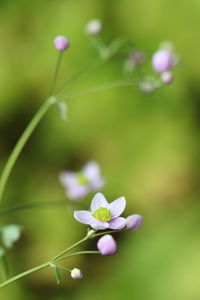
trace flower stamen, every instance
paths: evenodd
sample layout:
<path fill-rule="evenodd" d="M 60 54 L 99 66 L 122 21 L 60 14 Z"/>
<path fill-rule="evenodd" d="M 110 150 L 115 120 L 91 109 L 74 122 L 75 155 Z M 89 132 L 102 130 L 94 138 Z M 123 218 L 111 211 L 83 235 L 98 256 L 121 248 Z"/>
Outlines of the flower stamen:
<path fill-rule="evenodd" d="M 100 221 L 105 222 L 109 221 L 113 218 L 112 217 L 111 213 L 109 209 L 104 207 L 100 207 L 99 209 L 95 210 L 93 214 L 92 214 L 94 218 L 95 218 Z"/>

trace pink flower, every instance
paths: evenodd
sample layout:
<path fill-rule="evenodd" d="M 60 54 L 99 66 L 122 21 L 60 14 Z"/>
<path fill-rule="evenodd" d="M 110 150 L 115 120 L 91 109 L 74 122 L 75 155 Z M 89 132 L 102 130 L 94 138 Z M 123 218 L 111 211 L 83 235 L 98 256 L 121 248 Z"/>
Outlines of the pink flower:
<path fill-rule="evenodd" d="M 108 228 L 111 229 L 121 229 L 125 227 L 126 225 L 126 219 L 122 217 L 119 217 L 122 213 L 124 210 L 126 205 L 126 201 L 124 197 L 121 197 L 114 201 L 110 203 L 108 203 L 106 199 L 102 193 L 97 193 L 92 199 L 90 211 L 80 210 L 82 211 L 75 211 L 74 214 L 75 219 L 81 223 L 84 224 L 90 225 L 93 229 L 98 230 L 104 230 Z"/>
<path fill-rule="evenodd" d="M 101 254 L 104 255 L 113 255 L 117 250 L 117 244 L 113 237 L 111 236 L 113 235 L 107 234 L 103 236 L 98 240 L 97 245 L 97 247 Z"/>
<path fill-rule="evenodd" d="M 56 49 L 60 51 L 64 51 L 69 48 L 69 44 L 70 46 L 68 39 L 63 36 L 57 36 L 54 40 L 54 44 Z"/>
<path fill-rule="evenodd" d="M 73 172 L 65 171 L 60 173 L 59 178 L 59 179 L 61 183 L 64 187 L 66 192 L 67 197 L 68 197 L 73 200 L 78 200 L 83 197 L 87 195 L 88 193 L 92 191 L 96 191 L 103 187 L 103 186 L 105 182 L 100 173 L 100 168 L 99 166 L 96 162 L 92 161 L 88 163 L 78 172 Z"/>
<path fill-rule="evenodd" d="M 156 72 L 161 73 L 170 70 L 173 66 L 173 58 L 171 52 L 167 50 L 160 50 L 156 52 L 155 52 L 152 59 L 152 63 L 153 67 Z"/>

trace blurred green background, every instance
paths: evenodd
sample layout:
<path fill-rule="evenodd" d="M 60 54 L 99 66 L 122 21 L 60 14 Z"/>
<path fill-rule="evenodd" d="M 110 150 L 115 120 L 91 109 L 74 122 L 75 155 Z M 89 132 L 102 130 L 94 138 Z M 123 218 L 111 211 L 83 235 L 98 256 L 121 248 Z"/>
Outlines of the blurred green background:
<path fill-rule="evenodd" d="M 58 181 L 58 173 L 64 169 L 77 170 L 90 160 L 96 160 L 100 164 L 107 183 L 103 191 L 110 202 L 123 194 L 127 200 L 127 214 L 138 213 L 144 216 L 144 226 L 137 232 L 126 232 L 117 236 L 119 247 L 118 253 L 112 257 L 87 256 L 74 258 L 64 264 L 69 267 L 79 267 L 84 273 L 84 278 L 78 282 L 66 276 L 61 285 L 57 285 L 52 271 L 48 269 L 29 276 L 1 290 L 0 297 L 4 300 L 42 299 L 55 300 L 69 299 L 82 300 L 118 299 L 157 300 L 200 300 L 200 267 L 199 194 L 200 107 L 199 103 L 200 89 L 199 81 L 200 69 L 199 53 L 200 5 L 199 0 L 134 0 L 64 0 L 50 1 L 0 0 L 0 35 L 1 39 L 0 52 L 0 165 L 1 169 L 19 136 L 47 95 L 57 55 L 52 43 L 53 38 L 58 35 L 67 35 L 72 45 L 64 56 L 60 77 L 60 84 L 69 78 L 97 56 L 82 30 L 89 19 L 100 18 L 104 24 L 104 39 L 108 41 L 118 36 L 123 36 L 151 54 L 164 39 L 172 41 L 181 57 L 181 64 L 175 72 L 175 80 L 172 85 L 161 89 L 150 95 L 142 95 L 136 87 L 125 87 L 74 98 L 68 101 L 69 113 L 69 121 L 63 122 L 60 118 L 56 109 L 52 108 L 42 121 L 25 148 L 8 183 L 1 208 L 24 202 L 60 201 L 66 199 L 63 190 Z M 16 274 L 47 260 L 83 236 L 87 228 L 73 219 L 72 209 L 68 204 L 23 211 L 2 216 L 0 220 L 1 224 L 16 223 L 24 226 L 24 231 L 21 239 L 9 253 L 9 258 L 11 273 Z M 77 82 L 73 89 L 100 85 L 122 77 L 122 62 L 116 59 Z M 81 249 L 95 249 L 95 242 L 84 245 Z M 89 204 L 92 193 L 84 201 Z"/>

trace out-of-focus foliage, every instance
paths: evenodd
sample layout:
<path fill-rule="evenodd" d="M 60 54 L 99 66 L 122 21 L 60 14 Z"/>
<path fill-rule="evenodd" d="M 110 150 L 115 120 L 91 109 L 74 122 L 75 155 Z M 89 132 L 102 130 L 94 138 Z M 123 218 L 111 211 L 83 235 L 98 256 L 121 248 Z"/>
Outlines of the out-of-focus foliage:
<path fill-rule="evenodd" d="M 199 102 L 200 48 L 199 36 L 200 22 L 199 15 L 200 1 L 149 0 L 137 1 L 125 0 L 68 0 L 49 1 L 1 0 L 0 5 L 0 35 L 1 39 L 0 54 L 0 168 L 3 166 L 12 148 L 30 119 L 47 95 L 56 59 L 56 51 L 51 43 L 54 37 L 61 34 L 69 38 L 71 45 L 63 60 L 60 79 L 61 83 L 72 76 L 95 57 L 95 53 L 82 30 L 87 21 L 93 18 L 101 18 L 104 23 L 104 37 L 108 42 L 112 37 L 125 36 L 150 55 L 163 40 L 171 40 L 182 57 L 181 64 L 175 73 L 175 81 L 171 86 L 161 89 L 150 95 L 143 95 L 134 87 L 126 87 L 75 98 L 68 101 L 68 121 L 60 120 L 57 109 L 51 110 L 34 133 L 24 150 L 9 181 L 1 208 L 24 202 L 65 200 L 64 193 L 57 176 L 60 170 L 67 169 L 77 170 L 91 159 L 98 161 L 107 180 L 107 184 L 103 191 L 110 201 L 123 194 L 127 200 L 127 213 L 141 213 L 144 217 L 144 225 L 139 232 L 129 232 L 119 236 L 119 253 L 112 257 L 77 257 L 69 260 L 67 267 L 80 267 L 85 277 L 79 281 L 73 281 L 69 276 L 62 284 L 57 286 L 52 270 L 42 271 L 23 279 L 0 291 L 0 298 L 6 300 L 13 299 L 17 300 L 42 298 L 50 300 L 75 299 L 103 299 L 196 300 L 200 299 L 199 270 L 200 259 L 199 224 L 199 192 L 200 108 Z M 18 212 L 1 217 L 1 224 L 22 224 L 24 228 L 22 237 L 8 257 L 13 275 L 47 260 L 79 238 L 85 233 L 86 228 L 72 218 L 72 208 L 66 205 L 57 205 Z M 116 61 L 102 67 L 81 80 L 73 87 L 82 88 L 97 85 L 121 78 L 122 66 L 121 61 Z M 86 204 L 90 202 L 91 195 L 84 200 Z M 91 242 L 90 248 L 95 249 L 95 243 Z"/>

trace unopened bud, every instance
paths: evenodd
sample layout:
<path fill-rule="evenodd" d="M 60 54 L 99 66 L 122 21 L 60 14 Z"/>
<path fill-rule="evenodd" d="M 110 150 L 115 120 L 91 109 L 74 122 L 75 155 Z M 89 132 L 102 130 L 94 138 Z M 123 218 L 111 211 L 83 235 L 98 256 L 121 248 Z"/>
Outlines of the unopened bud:
<path fill-rule="evenodd" d="M 76 268 L 72 269 L 71 273 L 71 277 L 74 279 L 80 279 L 84 276 L 83 275 L 80 269 Z"/>
<path fill-rule="evenodd" d="M 55 38 L 54 41 L 55 48 L 60 51 L 66 51 L 64 50 L 68 49 L 69 45 L 70 45 L 68 39 L 63 36 L 59 36 Z"/>
<path fill-rule="evenodd" d="M 113 237 L 111 236 L 113 235 L 107 234 L 103 236 L 98 240 L 97 245 L 97 247 L 101 254 L 104 255 L 113 255 L 117 250 L 117 244 Z"/>
<path fill-rule="evenodd" d="M 139 229 L 143 222 L 143 220 L 142 216 L 135 214 L 133 215 L 129 215 L 131 216 L 127 217 L 127 229 L 135 231 Z"/>

